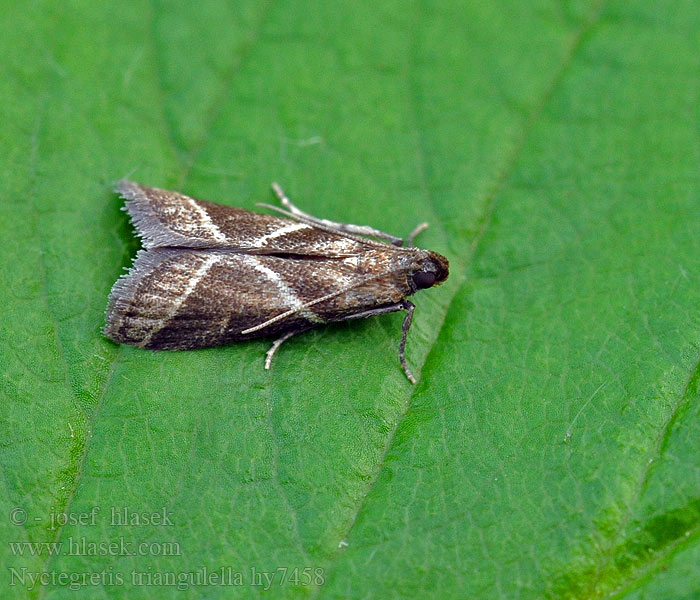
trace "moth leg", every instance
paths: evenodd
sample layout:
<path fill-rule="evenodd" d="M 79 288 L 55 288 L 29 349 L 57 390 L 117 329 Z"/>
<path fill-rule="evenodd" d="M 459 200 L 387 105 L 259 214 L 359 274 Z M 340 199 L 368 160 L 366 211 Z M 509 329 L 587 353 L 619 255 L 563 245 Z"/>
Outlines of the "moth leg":
<path fill-rule="evenodd" d="M 357 313 L 353 314 L 343 318 L 342 320 L 347 320 L 365 318 L 399 311 L 405 309 L 402 302 L 379 308 L 371 309 Z"/>
<path fill-rule="evenodd" d="M 304 329 L 300 329 L 296 330 L 293 330 L 286 333 L 276 340 L 274 341 L 272 345 L 266 353 L 265 365 L 264 369 L 269 370 L 270 368 L 272 359 L 275 353 L 280 346 L 287 340 L 298 333 L 304 331 Z"/>
<path fill-rule="evenodd" d="M 402 310 L 406 310 L 407 312 L 402 325 L 402 336 L 399 345 L 399 358 L 403 369 L 407 377 L 412 384 L 416 384 L 416 380 L 407 364 L 405 357 L 405 346 L 408 332 L 410 328 L 415 307 L 413 303 L 406 300 L 384 307 L 369 310 L 354 314 L 345 319 L 354 319 L 374 316 Z"/>
<path fill-rule="evenodd" d="M 416 380 L 408 366 L 405 357 L 405 347 L 407 335 L 412 322 L 413 313 L 415 309 L 415 305 L 409 301 L 405 300 L 401 303 L 407 312 L 402 325 L 402 336 L 399 345 L 399 356 L 400 362 L 408 379 L 412 384 L 416 384 Z"/>
<path fill-rule="evenodd" d="M 303 219 L 309 222 L 347 233 L 376 237 L 390 241 L 393 245 L 402 246 L 404 241 L 403 239 L 373 228 L 369 226 L 365 226 L 336 222 L 311 216 L 307 213 L 303 212 L 292 203 L 277 183 L 273 183 L 271 187 L 281 203 L 290 213 Z"/>
<path fill-rule="evenodd" d="M 415 227 L 413 231 L 409 235 L 406 240 L 406 245 L 411 248 L 413 245 L 414 238 L 423 231 L 429 227 L 429 224 L 426 222 L 424 222 Z"/>

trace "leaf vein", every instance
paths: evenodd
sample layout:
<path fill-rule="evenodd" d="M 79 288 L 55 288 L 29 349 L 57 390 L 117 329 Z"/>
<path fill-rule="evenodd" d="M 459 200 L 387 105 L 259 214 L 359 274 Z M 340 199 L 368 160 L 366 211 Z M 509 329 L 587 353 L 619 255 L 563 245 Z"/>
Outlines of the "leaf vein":
<path fill-rule="evenodd" d="M 473 256 L 492 220 L 498 195 L 507 182 L 525 147 L 528 135 L 543 113 L 556 88 L 560 85 L 569 67 L 582 46 L 585 37 L 599 21 L 600 15 L 606 0 L 599 0 L 582 26 L 572 36 L 569 46 L 562 62 L 554 74 L 550 83 L 522 128 L 517 143 L 503 170 L 497 175 L 486 203 L 485 216 L 482 220 L 482 225 L 471 245 L 471 250 L 466 260 Z M 352 517 L 343 539 L 347 539 L 358 520 L 359 515 L 366 505 L 383 471 L 386 458 L 392 449 L 396 433 L 411 407 L 412 389 L 402 411 L 398 416 L 390 433 L 378 463 L 378 467 Z M 445 316 L 437 336 L 426 356 L 423 365 L 427 364 L 438 340 L 442 335 L 449 311 L 455 297 L 464 286 L 466 279 L 465 274 L 459 283 L 455 292 L 450 299 L 445 309 Z M 326 568 L 326 578 L 342 552 L 337 548 L 330 559 Z M 316 587 L 311 597 L 317 598 L 321 592 L 321 588 Z M 430 186 L 425 185 L 427 195 Z"/>

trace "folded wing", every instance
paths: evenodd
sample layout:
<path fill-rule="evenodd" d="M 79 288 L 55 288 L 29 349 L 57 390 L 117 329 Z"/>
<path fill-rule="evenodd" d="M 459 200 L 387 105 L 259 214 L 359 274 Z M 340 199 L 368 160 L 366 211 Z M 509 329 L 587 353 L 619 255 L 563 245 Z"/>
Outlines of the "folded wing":
<path fill-rule="evenodd" d="M 357 258 L 298 258 L 256 255 L 219 250 L 158 248 L 140 251 L 132 269 L 116 283 L 110 296 L 104 333 L 115 341 L 153 349 L 190 349 L 224 344 L 235 340 L 275 335 L 284 331 L 305 329 L 325 322 L 342 320 L 351 314 L 398 301 L 407 292 L 392 285 L 383 285 L 374 277 L 367 277 Z M 253 334 L 243 335 L 243 331 L 285 313 L 290 314 Z M 374 265 L 380 272 L 391 267 L 378 252 Z M 321 298 L 325 300 L 306 306 L 311 301 Z"/>
<path fill-rule="evenodd" d="M 126 200 L 125 207 L 146 249 L 162 248 L 225 249 L 242 253 L 263 255 L 288 254 L 324 257 L 341 257 L 359 255 L 368 247 L 359 240 L 317 228 L 310 224 L 199 200 L 176 192 L 144 186 L 131 181 L 120 181 L 116 191 Z"/>

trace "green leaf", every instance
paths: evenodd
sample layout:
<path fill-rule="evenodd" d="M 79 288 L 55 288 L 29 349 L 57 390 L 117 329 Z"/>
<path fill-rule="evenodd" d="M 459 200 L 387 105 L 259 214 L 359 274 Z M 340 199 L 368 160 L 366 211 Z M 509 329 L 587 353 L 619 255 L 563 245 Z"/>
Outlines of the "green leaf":
<path fill-rule="evenodd" d="M 2 555 L 3 598 L 221 598 L 262 596 L 268 575 L 274 597 L 351 598 L 695 598 L 700 594 L 697 566 L 700 559 L 700 168 L 700 7 L 689 0 L 422 2 L 86 2 L 5 2 L 0 49 L 3 58 L 0 201 L 2 302 Z M 402 236 L 423 220 L 432 224 L 418 242 L 449 257 L 452 276 L 443 287 L 420 292 L 406 356 L 420 378 L 415 388 L 406 381 L 397 360 L 401 314 L 318 329 L 286 342 L 269 372 L 263 371 L 264 340 L 192 352 L 156 353 L 112 344 L 101 336 L 107 294 L 139 246 L 111 186 L 122 176 L 246 209 L 270 200 L 269 183 L 277 179 L 304 210 L 329 219 L 367 224 Z M 122 525 L 112 521 L 125 510 L 161 516 L 161 523 Z M 22 542 L 59 543 L 55 553 Z M 206 570 L 229 578 L 201 581 Z"/>

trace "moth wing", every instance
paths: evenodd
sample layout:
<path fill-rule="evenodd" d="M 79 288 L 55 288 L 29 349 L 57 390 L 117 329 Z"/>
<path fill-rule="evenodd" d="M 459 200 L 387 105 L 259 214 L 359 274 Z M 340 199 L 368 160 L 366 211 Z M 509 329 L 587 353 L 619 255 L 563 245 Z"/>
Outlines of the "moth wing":
<path fill-rule="evenodd" d="M 256 308 L 253 301 L 255 290 L 261 292 L 261 282 L 250 269 L 243 269 L 237 254 L 191 249 L 157 248 L 140 251 L 130 271 L 116 282 L 110 294 L 104 333 L 115 341 L 152 349 L 182 350 L 212 346 L 236 339 L 231 333 L 239 320 L 244 322 L 253 317 Z"/>
<path fill-rule="evenodd" d="M 162 248 L 139 252 L 131 270 L 115 284 L 110 296 L 104 333 L 115 341 L 153 349 L 181 350 L 219 345 L 240 339 L 277 335 L 281 332 L 304 329 L 330 321 L 335 321 L 379 305 L 396 302 L 402 294 L 395 286 L 374 289 L 368 294 L 359 293 L 365 280 L 354 259 L 318 259 L 308 260 L 191 249 Z M 287 315 L 256 332 L 246 335 L 241 332 L 282 315 Z M 309 299 L 329 298 L 323 302 L 306 307 Z M 354 294 L 345 293 L 350 289 L 355 290 Z"/>
<path fill-rule="evenodd" d="M 350 256 L 362 253 L 367 248 L 361 241 L 316 227 L 312 224 L 254 212 L 200 200 L 172 191 L 144 186 L 130 181 L 120 181 L 115 190 L 126 200 L 125 207 L 146 249 L 167 247 L 225 249 L 250 254 L 291 254 L 303 256 Z"/>

